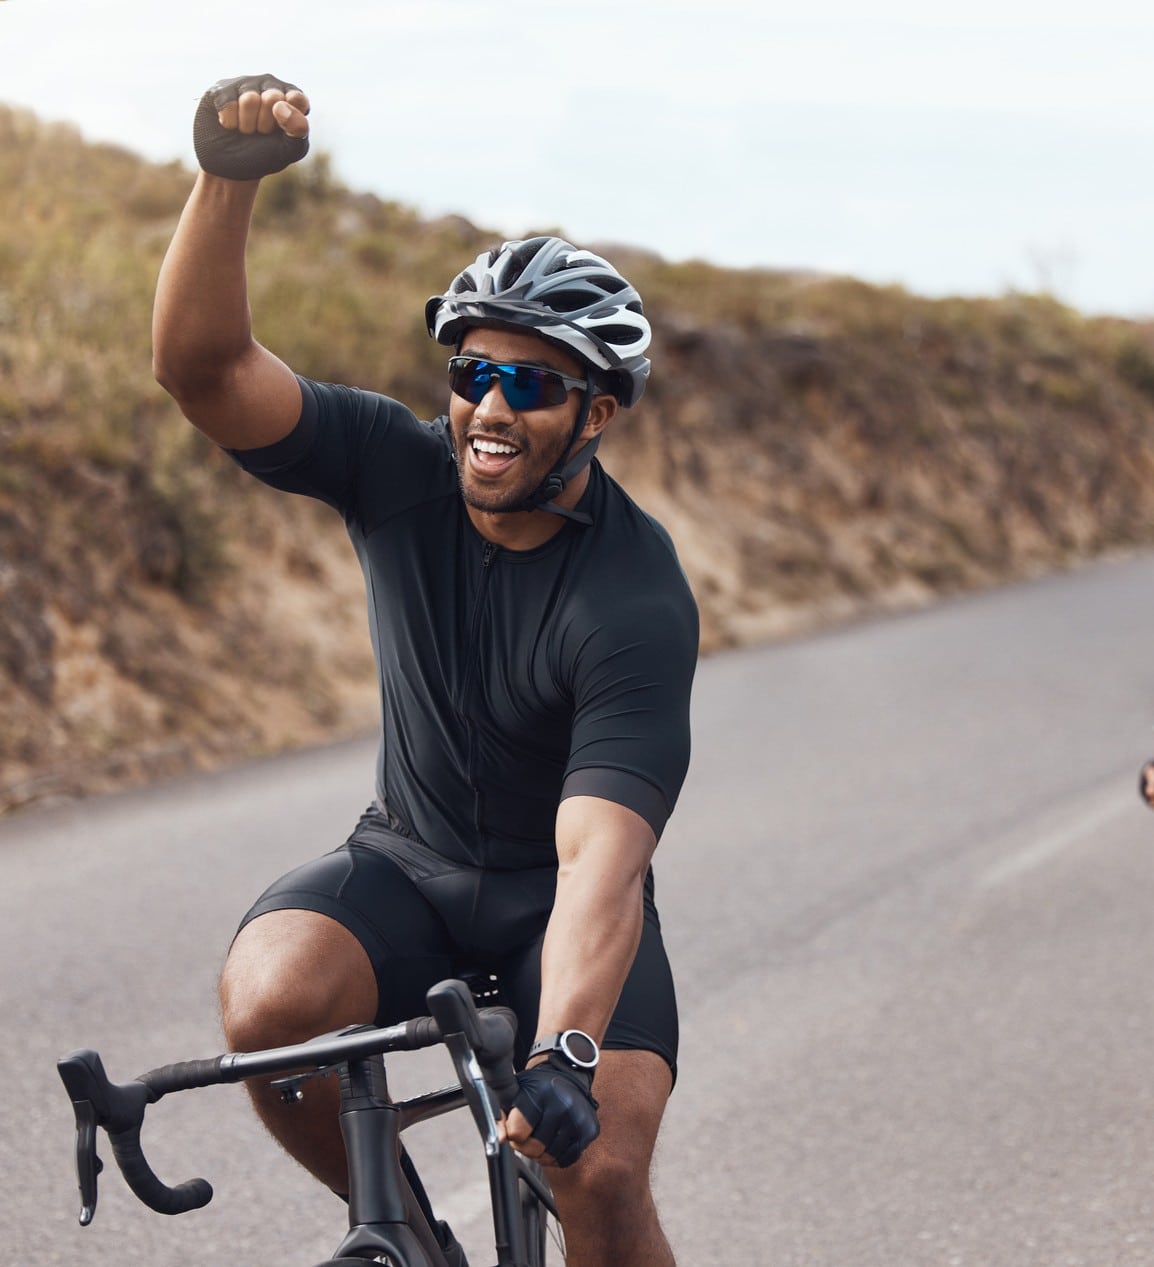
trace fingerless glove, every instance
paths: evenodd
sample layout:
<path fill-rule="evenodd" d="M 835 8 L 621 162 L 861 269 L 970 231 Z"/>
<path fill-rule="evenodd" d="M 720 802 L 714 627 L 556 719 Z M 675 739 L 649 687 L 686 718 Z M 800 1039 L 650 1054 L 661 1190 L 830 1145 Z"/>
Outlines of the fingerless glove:
<path fill-rule="evenodd" d="M 584 1071 L 575 1069 L 555 1053 L 547 1060 L 518 1074 L 519 1093 L 512 1107 L 522 1113 L 532 1129 L 532 1135 L 562 1168 L 572 1165 L 600 1132 L 596 1102 L 591 1093 L 592 1076 Z"/>
<path fill-rule="evenodd" d="M 289 137 L 279 127 L 270 133 L 242 133 L 237 129 L 226 129 L 219 123 L 218 112 L 248 90 L 260 93 L 269 88 L 278 88 L 286 94 L 300 89 L 270 74 L 254 76 L 243 76 L 221 81 L 209 88 L 202 97 L 194 117 L 193 134 L 194 147 L 199 164 L 206 172 L 234 180 L 255 180 L 282 170 L 305 156 L 309 148 L 308 138 Z"/>

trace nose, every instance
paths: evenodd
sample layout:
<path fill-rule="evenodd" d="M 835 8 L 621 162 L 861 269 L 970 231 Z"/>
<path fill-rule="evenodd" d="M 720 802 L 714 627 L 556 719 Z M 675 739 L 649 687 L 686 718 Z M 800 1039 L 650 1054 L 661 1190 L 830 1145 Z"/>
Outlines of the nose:
<path fill-rule="evenodd" d="M 494 376 L 487 391 L 479 404 L 475 407 L 474 417 L 481 420 L 505 421 L 513 418 L 513 412 L 508 405 L 501 389 L 500 377 Z"/>

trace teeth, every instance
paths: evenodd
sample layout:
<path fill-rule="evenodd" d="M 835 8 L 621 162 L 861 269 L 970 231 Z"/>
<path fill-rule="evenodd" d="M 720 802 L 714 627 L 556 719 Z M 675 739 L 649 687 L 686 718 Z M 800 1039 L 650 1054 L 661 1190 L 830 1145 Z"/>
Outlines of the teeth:
<path fill-rule="evenodd" d="M 498 455 L 515 455 L 518 451 L 515 447 L 484 439 L 476 438 L 472 442 L 474 448 L 481 452 Z"/>

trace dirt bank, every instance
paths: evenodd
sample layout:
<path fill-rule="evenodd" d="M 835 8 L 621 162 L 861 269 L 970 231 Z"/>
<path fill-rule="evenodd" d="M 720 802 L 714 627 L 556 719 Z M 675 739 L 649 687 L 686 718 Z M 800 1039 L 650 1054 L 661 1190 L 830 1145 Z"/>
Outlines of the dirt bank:
<path fill-rule="evenodd" d="M 256 486 L 182 421 L 150 378 L 148 320 L 155 271 L 192 178 L 0 108 L 0 813 L 360 732 L 372 726 L 376 704 L 360 574 L 335 515 Z M 1044 297 L 933 301 L 844 279 L 726 271 L 607 247 L 640 286 L 655 328 L 653 384 L 638 409 L 622 417 L 603 448 L 606 467 L 671 530 L 703 611 L 703 652 L 781 636 L 882 608 L 907 606 L 1154 542 L 1154 330 L 1134 323 L 1086 318 Z M 403 207 L 352 193 L 333 182 L 322 159 L 272 184 L 260 208 L 251 269 L 258 335 L 302 372 L 394 392 L 429 417 L 444 403 L 442 358 L 420 329 L 421 302 L 459 262 L 496 237 L 457 219 L 425 224 Z"/>

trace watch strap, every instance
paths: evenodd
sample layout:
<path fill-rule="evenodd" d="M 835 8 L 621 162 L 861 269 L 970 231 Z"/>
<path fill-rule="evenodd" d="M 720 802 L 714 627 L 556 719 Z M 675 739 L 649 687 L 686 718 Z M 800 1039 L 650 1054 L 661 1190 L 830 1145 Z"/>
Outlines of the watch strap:
<path fill-rule="evenodd" d="M 575 1068 L 590 1071 L 597 1066 L 599 1058 L 599 1047 L 593 1039 L 582 1031 L 572 1029 L 543 1036 L 535 1041 L 530 1049 L 527 1059 L 531 1060 L 540 1055 L 556 1053 L 559 1058 Z M 593 1052 L 592 1060 L 585 1062 L 574 1058 L 567 1049 L 568 1043 L 564 1041 L 571 1035 L 589 1044 Z"/>
<path fill-rule="evenodd" d="M 538 1038 L 532 1045 L 527 1056 L 530 1060 L 538 1056 L 553 1052 L 559 1049 L 561 1034 L 558 1032 Z"/>

